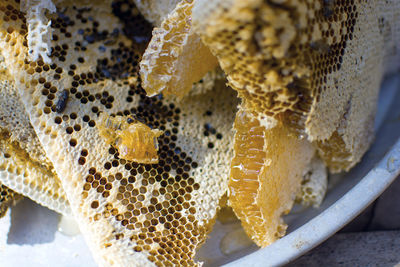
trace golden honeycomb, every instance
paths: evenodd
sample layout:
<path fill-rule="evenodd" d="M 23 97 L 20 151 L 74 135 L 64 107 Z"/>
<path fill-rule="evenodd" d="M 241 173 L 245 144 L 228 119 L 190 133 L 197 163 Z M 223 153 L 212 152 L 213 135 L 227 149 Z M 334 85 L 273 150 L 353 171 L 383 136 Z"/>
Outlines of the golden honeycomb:
<path fill-rule="evenodd" d="M 203 44 L 198 35 L 193 32 L 191 22 L 192 8 L 194 4 L 194 0 L 182 0 L 162 23 L 160 27 L 153 29 L 152 38 L 146 50 L 140 63 L 140 71 L 143 87 L 148 95 L 151 96 L 161 93 L 165 95 L 174 95 L 181 98 L 187 94 L 192 87 L 193 83 L 197 82 L 209 71 L 213 70 L 217 65 L 217 61 L 208 48 Z"/>
<path fill-rule="evenodd" d="M 284 235 L 287 226 L 280 217 L 289 212 L 300 189 L 303 175 L 315 153 L 313 146 L 306 139 L 300 139 L 294 135 L 283 125 L 279 124 L 270 129 L 266 129 L 259 121 L 251 117 L 244 111 L 239 111 L 236 117 L 234 127 L 236 131 L 234 143 L 235 154 L 232 160 L 229 187 L 230 192 L 229 202 L 249 237 L 259 246 L 265 247 Z"/>
<path fill-rule="evenodd" d="M 235 93 L 224 86 L 219 86 L 203 94 L 188 97 L 179 103 L 161 96 L 147 97 L 138 74 L 138 64 L 150 39 L 152 28 L 137 11 L 131 1 L 116 0 L 111 5 L 101 2 L 95 4 L 78 1 L 63 2 L 59 13 L 48 14 L 52 26 L 51 65 L 40 59 L 34 62 L 29 60 L 26 38 L 26 21 L 17 1 L 3 0 L 0 5 L 0 15 L 3 19 L 0 29 L 0 48 L 37 135 L 60 178 L 74 215 L 99 266 L 187 266 L 198 265 L 194 260 L 195 250 L 204 242 L 216 215 L 220 199 L 227 192 L 228 169 L 225 164 L 231 159 L 233 134 L 231 128 L 237 104 Z M 132 116 L 149 127 L 163 131 L 159 138 L 158 164 L 143 164 L 121 158 L 118 149 L 102 138 L 97 126 L 100 112 L 116 116 Z M 62 109 L 57 109 L 57 104 L 61 98 L 64 103 Z"/>
<path fill-rule="evenodd" d="M 300 135 L 306 136 L 318 146 L 321 156 L 332 172 L 336 172 L 349 169 L 357 163 L 370 145 L 372 128 L 378 90 L 385 69 L 397 69 L 399 64 L 392 59 L 383 61 L 391 57 L 398 58 L 396 44 L 400 37 L 398 9 L 400 5 L 398 1 L 330 0 L 321 0 L 261 1 L 219 0 L 210 2 L 205 0 L 198 0 L 193 10 L 193 24 L 196 31 L 217 57 L 222 68 L 227 75 L 230 86 L 238 91 L 246 109 L 253 112 L 256 117 L 260 114 L 271 117 L 283 122 Z"/>
<path fill-rule="evenodd" d="M 0 185 L 0 218 L 2 218 L 6 213 L 8 209 L 12 204 L 21 199 L 22 199 L 22 196 L 14 191 L 5 186 L 1 184 Z"/>

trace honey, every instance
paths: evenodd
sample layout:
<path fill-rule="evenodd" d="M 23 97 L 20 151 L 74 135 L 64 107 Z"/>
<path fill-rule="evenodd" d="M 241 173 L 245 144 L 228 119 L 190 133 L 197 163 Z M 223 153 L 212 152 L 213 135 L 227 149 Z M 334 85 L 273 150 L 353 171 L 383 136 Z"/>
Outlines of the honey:
<path fill-rule="evenodd" d="M 239 111 L 236 117 L 234 127 L 236 131 L 234 147 L 235 154 L 231 164 L 231 169 L 229 185 L 230 193 L 230 203 L 234 211 L 240 220 L 247 234 L 257 245 L 264 247 L 270 244 L 278 238 L 284 236 L 287 226 L 280 217 L 290 211 L 297 193 L 300 188 L 302 176 L 314 153 L 314 149 L 308 141 L 294 136 L 289 129 L 280 124 L 268 130 L 255 119 L 251 119 L 244 111 Z"/>
<path fill-rule="evenodd" d="M 190 0 L 185 0 L 180 2 L 177 6 L 162 23 L 160 27 L 154 29 L 152 38 L 143 56 L 140 66 L 140 72 L 143 83 L 143 87 L 148 95 L 151 96 L 161 93 L 164 95 L 172 95 L 181 98 L 188 94 L 192 87 L 193 83 L 200 81 L 207 72 L 213 70 L 218 65 L 217 60 L 211 53 L 208 47 L 203 44 L 199 36 L 193 32 L 191 22 L 191 17 L 194 1 Z"/>
<path fill-rule="evenodd" d="M 140 163 L 151 164 L 158 163 L 158 144 L 157 139 L 163 132 L 157 129 L 153 130 L 143 123 L 137 121 L 131 116 L 119 116 L 111 117 L 104 113 L 101 113 L 99 118 L 100 122 L 99 125 L 100 135 L 104 138 L 107 143 L 116 147 L 119 153 L 119 158 Z"/>

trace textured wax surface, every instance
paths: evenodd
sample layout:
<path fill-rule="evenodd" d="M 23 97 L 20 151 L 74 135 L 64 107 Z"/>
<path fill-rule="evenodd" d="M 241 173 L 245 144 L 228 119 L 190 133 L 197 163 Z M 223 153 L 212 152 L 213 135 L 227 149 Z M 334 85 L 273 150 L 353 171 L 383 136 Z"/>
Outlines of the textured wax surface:
<path fill-rule="evenodd" d="M 19 5 L 13 1 L 2 1 L 1 15 L 6 17 L 0 29 L 1 40 L 0 45 L 7 65 L 15 79 L 22 100 L 37 134 L 61 181 L 71 207 L 96 261 L 101 265 L 129 266 L 178 264 L 192 266 L 195 249 L 204 242 L 219 206 L 219 199 L 227 192 L 228 163 L 232 155 L 232 137 L 231 127 L 237 104 L 235 93 L 223 85 L 205 94 L 183 99 L 181 103 L 159 97 L 147 98 L 139 83 L 137 66 L 151 33 L 151 27 L 135 10 L 133 4 L 126 2 L 114 2 L 111 9 L 106 3 L 96 3 L 95 7 L 79 6 L 79 2 L 65 2 L 58 13 L 50 16 L 53 33 L 51 64 L 46 64 L 41 60 L 29 62 L 24 17 L 19 12 Z M 99 112 L 117 115 L 133 115 L 148 126 L 164 131 L 164 135 L 158 138 L 160 148 L 158 164 L 140 164 L 120 159 L 115 148 L 107 144 L 100 136 L 96 126 Z M 62 112 L 57 113 L 55 107 L 63 89 L 69 91 L 69 97 Z M 8 17 L 4 9 L 19 14 L 14 18 Z"/>
<path fill-rule="evenodd" d="M 235 213 L 241 221 L 244 228 L 248 235 L 258 246 L 265 247 L 285 234 L 287 226 L 283 221 L 281 216 L 289 213 L 300 188 L 303 175 L 315 153 L 314 147 L 305 139 L 300 139 L 289 131 L 284 125 L 279 124 L 271 129 L 266 129 L 255 119 L 250 117 L 241 109 L 236 116 L 234 127 L 236 131 L 234 142 L 234 156 L 231 163 L 231 169 L 229 185 L 230 194 L 229 201 Z"/>
<path fill-rule="evenodd" d="M 155 28 L 152 33 L 152 38 L 146 50 L 140 63 L 140 72 L 143 87 L 148 95 L 152 96 L 161 92 L 165 95 L 173 95 L 180 98 L 188 94 L 192 87 L 193 83 L 198 82 L 207 72 L 216 68 L 217 64 L 217 59 L 213 56 L 208 48 L 202 42 L 199 36 L 192 31 L 192 9 L 195 1 L 190 0 L 184 0 L 178 4 L 174 10 L 164 19 L 160 27 Z"/>
<path fill-rule="evenodd" d="M 49 26 L 49 22 L 45 14 L 47 11 L 53 14 L 56 10 L 54 3 L 50 0 L 22 0 L 20 10 L 26 13 L 26 19 L 28 31 L 27 39 L 28 43 L 30 60 L 34 61 L 38 60 L 39 56 L 47 63 L 51 63 L 51 59 L 49 58 L 50 52 L 51 29 Z"/>
<path fill-rule="evenodd" d="M 47 158 L 45 153 L 29 121 L 28 115 L 25 111 L 23 104 L 20 100 L 13 82 L 11 76 L 7 74 L 5 67 L 0 74 L 0 176 L 0 183 L 19 193 L 24 195 L 41 204 L 60 213 L 67 214 L 71 214 L 68 203 L 60 182 L 51 163 Z"/>
<path fill-rule="evenodd" d="M 247 109 L 253 112 L 256 117 L 262 114 L 282 121 L 301 135 L 307 135 L 308 139 L 315 142 L 322 158 L 332 172 L 348 170 L 358 162 L 371 143 L 373 135 L 373 122 L 376 106 L 376 100 L 381 79 L 385 71 L 393 71 L 399 68 L 400 56 L 398 43 L 400 32 L 399 2 L 395 0 L 389 1 L 367 1 L 363 0 L 341 1 L 325 1 L 293 0 L 275 3 L 258 0 L 247 1 L 233 0 L 209 1 L 201 0 L 196 2 L 193 11 L 193 25 L 204 41 L 218 58 L 220 65 L 227 75 L 230 85 L 237 90 Z"/>

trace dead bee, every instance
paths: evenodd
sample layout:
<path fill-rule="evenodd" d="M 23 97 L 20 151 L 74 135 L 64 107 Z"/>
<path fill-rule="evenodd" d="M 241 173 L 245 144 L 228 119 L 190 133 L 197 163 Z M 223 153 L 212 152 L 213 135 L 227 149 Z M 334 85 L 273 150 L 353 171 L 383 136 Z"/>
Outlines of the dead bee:
<path fill-rule="evenodd" d="M 327 18 L 328 18 L 333 15 L 334 12 L 335 0 L 323 0 L 323 15 Z"/>
<path fill-rule="evenodd" d="M 321 40 L 316 40 L 318 41 L 311 42 L 310 45 L 311 48 L 319 53 L 329 53 L 331 50 L 329 45 L 325 42 Z"/>
<path fill-rule="evenodd" d="M 156 129 L 154 130 L 142 123 L 138 121 L 132 116 L 118 116 L 112 117 L 104 113 L 100 113 L 98 127 L 100 134 L 108 144 L 110 144 L 116 147 L 119 153 L 119 158 L 140 163 L 149 164 L 153 164 L 158 162 L 158 144 L 157 139 L 162 133 L 162 131 Z"/>
<path fill-rule="evenodd" d="M 63 90 L 60 94 L 60 95 L 55 107 L 55 111 L 58 113 L 60 113 L 64 111 L 66 107 L 69 96 L 69 91 L 67 90 Z"/>

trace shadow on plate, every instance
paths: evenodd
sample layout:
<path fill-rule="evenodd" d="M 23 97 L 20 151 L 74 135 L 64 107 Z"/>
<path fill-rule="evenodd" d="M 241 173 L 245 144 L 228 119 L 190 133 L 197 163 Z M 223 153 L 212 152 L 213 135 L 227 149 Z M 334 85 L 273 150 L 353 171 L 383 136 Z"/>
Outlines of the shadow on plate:
<path fill-rule="evenodd" d="M 55 234 L 58 228 L 59 217 L 60 215 L 26 198 L 25 198 L 11 209 L 11 226 L 8 235 L 7 244 L 26 245 L 30 245 L 47 243 L 51 243 L 55 238 Z"/>

